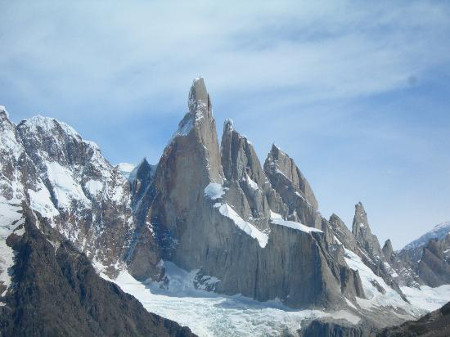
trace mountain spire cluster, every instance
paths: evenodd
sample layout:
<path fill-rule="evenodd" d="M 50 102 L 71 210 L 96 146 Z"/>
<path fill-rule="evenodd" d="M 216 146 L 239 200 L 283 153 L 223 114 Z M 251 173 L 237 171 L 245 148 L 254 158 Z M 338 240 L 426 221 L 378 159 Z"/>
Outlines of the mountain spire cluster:
<path fill-rule="evenodd" d="M 259 301 L 279 301 L 285 307 L 297 309 L 322 309 L 335 312 L 343 311 L 358 318 L 357 331 L 362 334 L 369 331 L 363 327 L 381 327 L 401 323 L 406 317 L 415 318 L 419 311 L 408 302 L 402 287 L 425 285 L 435 286 L 450 282 L 450 269 L 446 261 L 450 238 L 440 237 L 395 253 L 389 240 L 382 247 L 372 232 L 362 202 L 357 203 L 351 232 L 336 213 L 326 220 L 319 212 L 319 204 L 309 183 L 293 159 L 274 144 L 262 164 L 251 142 L 238 131 L 231 120 L 225 120 L 222 137 L 219 142 L 211 101 L 203 78 L 196 78 L 189 91 L 188 110 L 156 165 L 150 165 L 145 159 L 125 177 L 103 157 L 97 145 L 84 139 L 69 126 L 54 119 L 37 116 L 14 125 L 3 106 L 0 110 L 0 251 L 0 291 L 1 311 L 9 310 L 2 326 L 9 326 L 25 303 L 17 302 L 15 295 L 31 283 L 25 271 L 33 270 L 42 264 L 37 255 L 27 260 L 23 250 L 42 248 L 53 267 L 45 269 L 49 274 L 58 273 L 61 283 L 59 291 L 69 292 L 66 282 L 74 282 L 67 271 L 92 273 L 91 263 L 101 276 L 114 280 L 125 271 L 141 282 L 156 282 L 164 289 L 172 287 L 167 263 L 193 273 L 194 287 L 225 295 L 240 295 Z M 90 275 L 87 282 L 115 303 L 117 296 L 111 293 L 111 286 Z M 101 316 L 89 316 L 82 323 L 84 331 L 100 331 L 104 323 Z M 317 328 L 338 333 L 343 326 L 319 321 Z M 169 331 L 182 331 L 187 336 L 190 331 L 171 324 Z M 84 314 L 90 304 L 82 301 L 78 310 Z M 73 301 L 79 302 L 80 292 L 73 287 Z M 144 310 L 131 301 L 127 310 Z M 140 315 L 126 317 L 130 320 L 150 319 Z M 72 259 L 80 255 L 80 265 Z M 31 303 L 38 308 L 44 302 Z M 48 324 L 44 320 L 35 324 Z"/>

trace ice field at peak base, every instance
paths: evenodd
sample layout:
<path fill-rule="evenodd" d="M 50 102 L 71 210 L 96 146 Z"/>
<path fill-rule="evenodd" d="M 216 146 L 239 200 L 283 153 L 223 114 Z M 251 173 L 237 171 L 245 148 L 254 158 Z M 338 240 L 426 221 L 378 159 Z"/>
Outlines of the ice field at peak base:
<path fill-rule="evenodd" d="M 360 318 L 355 312 L 343 310 L 332 312 L 326 312 L 319 310 L 295 310 L 286 307 L 278 301 L 260 302 L 238 295 L 228 296 L 193 288 L 194 280 L 197 271 L 188 272 L 181 269 L 172 263 L 164 262 L 170 286 L 166 289 L 158 283 L 143 283 L 136 280 L 126 271 L 122 271 L 115 280 L 111 280 L 106 276 L 102 274 L 105 279 L 115 282 L 121 289 L 137 298 L 148 311 L 155 313 L 189 327 L 192 331 L 202 337 L 219 336 L 264 336 L 281 335 L 285 333 L 294 333 L 301 328 L 302 321 L 325 317 L 344 320 L 352 324 L 358 324 Z M 450 286 L 443 286 L 438 288 L 414 289 L 406 288 L 408 298 L 417 309 L 434 310 L 450 301 Z M 205 283 L 213 284 L 219 280 L 212 278 Z"/>
<path fill-rule="evenodd" d="M 331 313 L 327 313 L 320 310 L 293 310 L 283 306 L 279 301 L 260 302 L 238 295 L 230 296 L 222 295 L 193 288 L 193 282 L 197 271 L 187 272 L 168 262 L 164 262 L 170 283 L 169 289 L 162 289 L 158 283 L 142 283 L 136 280 L 127 271 L 122 271 L 115 280 L 111 280 L 106 276 L 102 274 L 105 279 L 115 282 L 124 291 L 136 297 L 148 311 L 155 313 L 189 327 L 192 331 L 202 337 L 225 336 L 266 336 L 279 335 L 284 332 L 294 333 L 301 328 L 301 322 L 307 319 L 311 319 L 330 316 L 338 319 L 342 319 L 354 324 L 358 323 L 360 319 L 357 315 L 343 310 Z"/>

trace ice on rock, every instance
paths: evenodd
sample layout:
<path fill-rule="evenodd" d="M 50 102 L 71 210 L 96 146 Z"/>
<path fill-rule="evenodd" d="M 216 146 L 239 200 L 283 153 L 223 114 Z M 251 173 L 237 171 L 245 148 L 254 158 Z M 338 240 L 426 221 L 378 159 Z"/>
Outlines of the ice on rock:
<path fill-rule="evenodd" d="M 212 200 L 221 199 L 226 192 L 226 189 L 220 184 L 216 183 L 211 183 L 207 185 L 204 191 L 206 197 L 207 197 Z"/>

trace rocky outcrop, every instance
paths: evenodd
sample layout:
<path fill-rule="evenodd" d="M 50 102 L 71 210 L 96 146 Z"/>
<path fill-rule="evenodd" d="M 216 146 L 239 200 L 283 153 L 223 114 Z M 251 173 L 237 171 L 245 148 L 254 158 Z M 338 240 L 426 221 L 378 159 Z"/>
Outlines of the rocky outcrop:
<path fill-rule="evenodd" d="M 417 286 L 422 284 L 435 287 L 450 283 L 450 235 L 448 234 L 450 227 L 449 223 L 442 223 L 429 232 L 425 234 L 420 238 L 407 245 L 395 255 L 396 270 L 400 275 L 400 279 L 404 285 Z"/>
<path fill-rule="evenodd" d="M 450 335 L 450 303 L 446 303 L 442 308 L 432 312 L 415 321 L 407 322 L 399 326 L 385 329 L 376 335 L 378 337 L 417 337 L 421 336 L 432 337 L 446 337 Z"/>
<path fill-rule="evenodd" d="M 148 215 L 148 210 L 152 201 L 152 197 L 151 190 L 156 167 L 149 164 L 145 158 L 134 169 L 130 174 L 128 178 L 130 184 L 131 194 L 131 207 L 133 211 L 135 226 L 130 245 L 125 258 L 128 270 L 132 276 L 139 280 L 143 281 L 149 278 L 155 281 L 161 281 L 164 277 L 164 268 L 161 262 L 162 254 L 160 245 L 157 240 L 153 226 Z"/>
<path fill-rule="evenodd" d="M 433 239 L 423 248 L 423 252 L 417 268 L 420 280 L 432 287 L 436 287 L 450 283 L 450 254 L 448 250 L 450 246 L 450 234 L 441 239 Z"/>
<path fill-rule="evenodd" d="M 388 261 L 392 261 L 394 257 L 394 252 L 391 241 L 392 240 L 388 239 L 383 246 L 382 251 L 385 257 Z"/>
<path fill-rule="evenodd" d="M 21 234 L 13 234 L 9 236 L 8 243 L 15 251 L 15 264 L 12 271 L 14 285 L 3 299 L 0 308 L 0 336 L 156 336 L 194 336 L 188 328 L 184 328 L 173 322 L 146 311 L 136 299 L 120 290 L 115 284 L 104 280 L 97 275 L 88 258 L 73 247 L 71 243 L 49 226 L 45 219 L 38 220 L 33 213 L 25 208 L 27 215 Z"/>
<path fill-rule="evenodd" d="M 299 337 L 364 337 L 369 336 L 369 331 L 368 327 L 357 326 L 353 326 L 347 323 L 338 322 L 332 321 L 326 321 L 314 320 L 308 325 L 304 328 L 299 331 Z"/>
<path fill-rule="evenodd" d="M 356 240 L 362 248 L 367 252 L 373 257 L 375 261 L 381 259 L 383 255 L 381 249 L 378 239 L 371 231 L 367 218 L 367 214 L 364 209 L 364 207 L 360 201 L 359 203 L 355 205 L 355 214 L 352 227 L 352 232 Z"/>
<path fill-rule="evenodd" d="M 329 224 L 332 232 L 337 240 L 346 248 L 350 250 L 355 252 L 357 249 L 357 244 L 355 238 L 345 224 L 336 214 L 332 214 L 329 220 Z"/>
<path fill-rule="evenodd" d="M 230 294 L 240 294 L 263 301 L 277 298 L 290 306 L 334 306 L 344 302 L 342 291 L 354 298 L 358 275 L 349 270 L 342 257 L 338 260 L 331 252 L 323 231 L 287 221 L 289 210 L 282 195 L 263 170 L 251 143 L 236 131 L 230 120 L 225 123 L 220 152 L 211 104 L 203 79 L 196 79 L 193 84 L 189 96 L 189 111 L 180 123 L 178 129 L 165 149 L 156 170 L 151 187 L 146 196 L 150 202 L 147 217 L 153 229 L 156 240 L 161 248 L 161 256 L 188 270 L 199 269 L 201 274 L 213 276 L 220 280 L 214 287 L 215 291 Z M 287 177 L 284 183 L 290 185 L 293 200 L 291 213 L 298 212 L 301 217 L 315 219 L 322 225 L 320 215 L 316 212 L 317 204 L 309 184 L 290 158 L 276 149 L 272 156 L 274 165 L 285 171 Z M 297 222 L 300 217 L 292 216 Z M 342 281 L 346 284 L 341 289 Z M 302 207 L 309 210 L 300 211 Z"/>
<path fill-rule="evenodd" d="M 321 216 L 318 212 L 318 204 L 310 186 L 308 182 L 290 157 L 282 151 L 274 144 L 269 153 L 264 164 L 264 170 L 274 189 L 281 197 L 284 203 L 288 208 L 288 220 L 296 221 L 311 227 L 321 228 L 322 222 Z"/>
<path fill-rule="evenodd" d="M 26 172 L 26 177 L 19 182 L 27 193 L 26 198 L 29 205 L 52 222 L 53 226 L 91 259 L 104 266 L 106 274 L 114 275 L 125 254 L 131 239 L 134 225 L 130 205 L 130 193 L 128 183 L 117 170 L 104 159 L 99 149 L 94 143 L 83 140 L 79 134 L 69 126 L 54 119 L 37 116 L 21 122 L 16 128 L 19 143 L 23 148 L 23 160 L 17 163 L 15 170 Z"/>
<path fill-rule="evenodd" d="M 388 286 L 392 288 L 399 293 L 404 300 L 406 298 L 400 289 L 398 282 L 393 277 L 397 275 L 394 271 L 393 264 L 389 262 L 380 246 L 377 236 L 372 234 L 364 207 L 360 201 L 359 203 L 355 205 L 355 212 L 352 229 L 352 233 L 355 238 L 357 245 L 355 253 L 359 255 L 363 262 L 373 271 L 375 275 L 380 276 Z M 389 243 L 384 251 L 389 252 Z"/>

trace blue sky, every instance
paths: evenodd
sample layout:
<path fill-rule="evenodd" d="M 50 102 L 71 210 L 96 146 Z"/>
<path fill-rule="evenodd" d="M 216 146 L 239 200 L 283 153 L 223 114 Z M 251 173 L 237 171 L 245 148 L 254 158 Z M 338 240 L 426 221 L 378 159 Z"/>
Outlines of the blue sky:
<path fill-rule="evenodd" d="M 0 104 L 5 105 L 15 123 L 36 113 L 57 118 L 72 125 L 86 138 L 98 143 L 106 157 L 114 164 L 124 161 L 135 163 L 145 156 L 155 164 L 186 110 L 188 89 L 193 78 L 203 75 L 210 93 L 220 134 L 224 118 L 233 118 L 236 128 L 253 141 L 262 162 L 273 141 L 293 157 L 313 187 L 323 215 L 328 217 L 335 211 L 350 227 L 355 203 L 363 201 L 373 230 L 382 241 L 391 237 L 395 248 L 399 248 L 439 222 L 450 220 L 450 19 L 450 3 L 443 1 L 287 1 L 232 1 L 222 2 L 196 1 L 64 2 L 28 1 L 16 2 L 0 0 Z"/>

